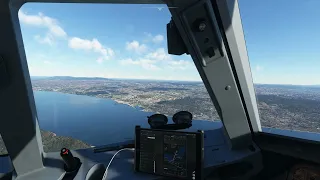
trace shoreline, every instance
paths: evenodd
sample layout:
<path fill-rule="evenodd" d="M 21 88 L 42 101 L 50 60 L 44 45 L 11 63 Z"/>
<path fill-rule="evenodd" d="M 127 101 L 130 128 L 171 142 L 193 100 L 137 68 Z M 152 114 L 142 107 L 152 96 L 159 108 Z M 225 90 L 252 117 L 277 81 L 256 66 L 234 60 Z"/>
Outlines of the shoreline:
<path fill-rule="evenodd" d="M 144 107 L 141 105 L 135 105 L 129 102 L 128 102 L 118 99 L 110 97 L 102 97 L 95 95 L 78 94 L 74 93 L 59 91 L 54 91 L 38 90 L 34 90 L 32 91 L 45 92 L 52 92 L 65 94 L 76 95 L 84 96 L 89 97 L 94 97 L 100 99 L 112 100 L 119 104 L 127 105 L 133 108 L 138 109 L 138 107 L 140 111 L 147 112 L 154 112 L 150 109 L 148 109 Z"/>
<path fill-rule="evenodd" d="M 54 91 L 38 90 L 34 90 L 32 91 L 45 92 L 50 92 L 66 94 L 71 95 L 76 95 L 81 96 L 92 97 L 100 99 L 111 100 L 119 104 L 121 104 L 129 106 L 137 110 L 144 112 L 154 113 L 158 113 L 166 115 L 168 117 L 174 116 L 173 115 L 169 115 L 161 112 L 155 111 L 154 111 L 151 109 L 144 107 L 142 106 L 144 105 L 135 105 L 132 103 L 124 101 L 120 99 L 109 97 L 97 96 L 100 94 L 96 95 L 93 95 L 79 94 L 67 92 L 59 91 Z M 220 121 L 220 119 L 210 120 L 209 118 L 205 118 L 197 117 L 194 113 L 193 115 L 193 120 L 211 121 Z M 195 119 L 196 118 L 198 119 Z"/>

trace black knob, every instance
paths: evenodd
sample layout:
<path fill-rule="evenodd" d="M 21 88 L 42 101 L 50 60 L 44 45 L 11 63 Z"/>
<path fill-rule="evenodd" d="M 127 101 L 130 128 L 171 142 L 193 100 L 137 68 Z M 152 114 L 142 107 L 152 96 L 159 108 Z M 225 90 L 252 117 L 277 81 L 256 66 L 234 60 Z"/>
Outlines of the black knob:
<path fill-rule="evenodd" d="M 78 162 L 76 158 L 74 158 L 70 150 L 66 148 L 62 148 L 60 154 L 60 155 L 62 158 L 65 164 L 65 170 L 68 172 L 76 170 L 78 166 Z"/>
<path fill-rule="evenodd" d="M 160 127 L 166 125 L 168 121 L 168 119 L 165 115 L 161 114 L 154 114 L 149 117 L 148 118 L 148 122 L 150 126 L 150 127 L 155 129 Z"/>
<path fill-rule="evenodd" d="M 193 117 L 191 113 L 187 111 L 180 111 L 176 113 L 175 113 L 172 118 L 172 120 L 173 120 L 175 124 L 185 124 L 192 125 L 192 119 Z"/>

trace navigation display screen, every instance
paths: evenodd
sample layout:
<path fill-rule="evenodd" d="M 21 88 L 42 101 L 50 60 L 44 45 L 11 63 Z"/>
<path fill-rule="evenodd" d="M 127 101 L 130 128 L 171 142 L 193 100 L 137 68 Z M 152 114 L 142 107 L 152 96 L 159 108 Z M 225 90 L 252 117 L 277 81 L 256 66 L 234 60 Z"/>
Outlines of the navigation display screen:
<path fill-rule="evenodd" d="M 163 166 L 164 174 L 172 175 L 176 175 L 184 177 L 188 176 L 187 175 L 187 167 L 186 146 L 186 141 L 187 139 L 185 135 L 164 135 L 164 139 Z M 177 174 L 174 173 L 177 172 Z"/>
<path fill-rule="evenodd" d="M 203 148 L 203 134 L 200 132 L 187 132 L 163 130 L 145 129 L 138 127 L 137 126 L 136 130 L 135 167 L 136 171 L 160 175 L 173 177 L 183 179 L 200 180 L 202 176 Z"/>

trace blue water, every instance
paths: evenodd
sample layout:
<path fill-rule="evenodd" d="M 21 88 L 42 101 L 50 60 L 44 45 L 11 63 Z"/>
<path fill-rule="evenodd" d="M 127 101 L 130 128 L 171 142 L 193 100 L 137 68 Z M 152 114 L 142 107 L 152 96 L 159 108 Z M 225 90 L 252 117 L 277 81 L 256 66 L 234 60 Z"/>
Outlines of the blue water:
<path fill-rule="evenodd" d="M 110 99 L 105 99 L 79 95 L 63 94 L 64 93 L 53 92 L 35 91 L 34 93 L 39 123 L 41 129 L 52 131 L 58 135 L 76 138 L 95 146 L 119 142 L 131 139 L 134 137 L 134 129 L 137 124 L 143 127 L 148 127 L 147 116 L 154 114 L 150 112 L 145 112 L 140 108 L 134 108 L 124 104 L 120 104 Z M 197 120 L 190 129 L 195 130 L 205 130 L 215 128 L 220 125 L 209 121 L 201 121 Z"/>

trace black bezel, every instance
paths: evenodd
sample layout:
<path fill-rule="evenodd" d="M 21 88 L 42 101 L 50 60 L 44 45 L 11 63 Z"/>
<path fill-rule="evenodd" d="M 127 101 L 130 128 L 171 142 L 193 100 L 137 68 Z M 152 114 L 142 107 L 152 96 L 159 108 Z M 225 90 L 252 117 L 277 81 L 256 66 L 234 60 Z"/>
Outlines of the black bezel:
<path fill-rule="evenodd" d="M 204 158 L 204 133 L 203 131 L 191 132 L 178 131 L 170 130 L 157 129 L 141 128 L 140 126 L 136 126 L 135 131 L 135 149 L 134 164 L 134 168 L 136 172 L 142 172 L 142 171 L 139 170 L 140 162 L 140 131 L 143 130 L 154 131 L 169 132 L 173 133 L 190 134 L 195 134 L 196 136 L 196 142 L 197 146 L 196 153 L 196 175 L 194 180 L 202 180 L 203 178 Z M 186 180 L 184 179 L 189 179 L 189 177 L 185 178 L 155 173 L 153 173 L 143 172 L 143 173 L 158 175 L 168 177 L 173 177 L 176 179 L 181 179 Z"/>

